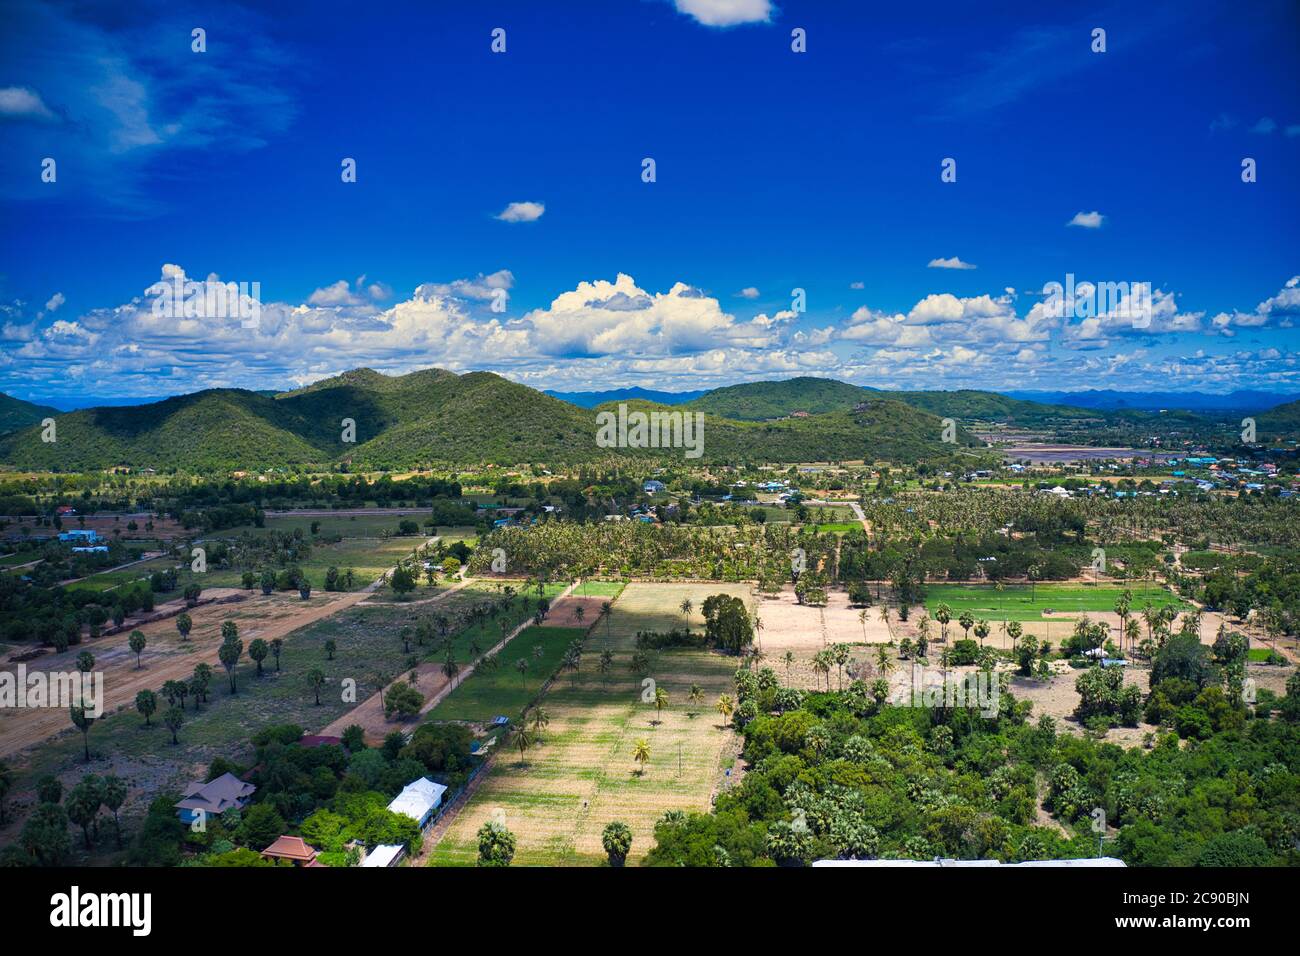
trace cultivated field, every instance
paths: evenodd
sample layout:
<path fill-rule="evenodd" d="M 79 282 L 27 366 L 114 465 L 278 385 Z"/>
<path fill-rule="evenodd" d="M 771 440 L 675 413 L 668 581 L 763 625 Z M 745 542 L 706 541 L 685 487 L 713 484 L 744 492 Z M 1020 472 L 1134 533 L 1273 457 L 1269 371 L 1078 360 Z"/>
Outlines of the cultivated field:
<path fill-rule="evenodd" d="M 748 598 L 748 587 L 731 584 L 632 584 L 615 600 L 609 621 L 592 629 L 579 672 L 562 674 L 539 704 L 551 717 L 540 744 L 521 759 L 517 751 L 498 753 L 486 779 L 460 811 L 430 855 L 431 865 L 473 865 L 477 855 L 476 832 L 487 820 L 502 817 L 517 839 L 516 865 L 597 864 L 604 860 L 600 830 L 613 819 L 627 823 L 635 835 L 629 860 L 636 862 L 653 844 L 653 824 L 666 810 L 704 811 L 721 779 L 733 737 L 711 705 L 721 693 L 733 693 L 734 658 L 703 651 L 669 650 L 651 654 L 650 676 L 669 694 L 670 702 L 657 726 L 654 707 L 642 702 L 642 677 L 628 669 L 637 630 L 661 630 L 684 623 L 679 607 L 685 597 L 695 606 L 690 623 L 697 631 L 703 626 L 698 609 L 707 595 L 724 592 Z M 638 776 L 631 752 L 638 738 L 647 740 L 652 754 L 643 774 Z M 694 682 L 704 691 L 698 715 L 688 713 L 688 694 Z M 608 645 L 615 659 L 607 676 L 598 671 L 599 654 Z"/>

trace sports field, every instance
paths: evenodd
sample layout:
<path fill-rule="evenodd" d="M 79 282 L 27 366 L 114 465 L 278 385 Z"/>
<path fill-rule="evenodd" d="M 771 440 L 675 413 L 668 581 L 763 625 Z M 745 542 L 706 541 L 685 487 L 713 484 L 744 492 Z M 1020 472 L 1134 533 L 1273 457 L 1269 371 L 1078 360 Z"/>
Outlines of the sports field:
<path fill-rule="evenodd" d="M 713 704 L 721 693 L 735 694 L 732 679 L 737 659 L 702 651 L 668 650 L 651 654 L 649 675 L 670 699 L 657 725 L 654 707 L 643 700 L 642 676 L 629 670 L 637 630 L 663 630 L 686 622 L 679 606 L 688 597 L 694 606 L 689 624 L 696 630 L 703 628 L 698 608 L 709 594 L 724 592 L 747 598 L 748 587 L 734 584 L 631 584 L 614 602 L 610 617 L 592 629 L 578 673 L 562 673 L 540 704 L 551 720 L 539 743 L 521 758 L 516 750 L 498 753 L 486 779 L 458 814 L 430 855 L 430 865 L 473 865 L 477 856 L 476 831 L 489 819 L 502 819 L 517 839 L 516 865 L 597 864 L 604 860 L 600 832 L 609 821 L 620 820 L 633 829 L 632 863 L 653 845 L 653 824 L 668 809 L 703 811 L 721 778 L 732 731 L 722 728 Z M 631 752 L 639 739 L 647 740 L 651 753 L 643 774 L 638 774 Z M 703 697 L 697 713 L 687 700 L 692 684 L 699 683 Z M 614 661 L 607 674 L 599 672 L 600 653 L 608 646 Z M 512 642 L 526 648 L 526 633 Z"/>

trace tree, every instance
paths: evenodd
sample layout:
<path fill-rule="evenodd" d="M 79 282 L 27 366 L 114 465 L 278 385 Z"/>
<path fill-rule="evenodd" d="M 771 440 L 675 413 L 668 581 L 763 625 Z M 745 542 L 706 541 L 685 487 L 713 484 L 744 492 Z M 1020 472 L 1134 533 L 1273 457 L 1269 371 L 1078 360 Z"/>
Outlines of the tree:
<path fill-rule="evenodd" d="M 688 598 L 684 598 L 679 606 L 680 611 L 682 615 L 689 618 L 693 610 L 693 602 Z"/>
<path fill-rule="evenodd" d="M 487 867 L 502 867 L 509 866 L 514 857 L 516 846 L 514 835 L 504 825 L 495 821 L 488 821 L 477 832 L 478 850 L 477 865 Z"/>
<path fill-rule="evenodd" d="M 383 700 L 385 717 L 390 720 L 395 716 L 402 720 L 410 720 L 418 715 L 425 699 L 421 693 L 407 683 L 398 681 L 391 686 L 384 694 Z"/>
<path fill-rule="evenodd" d="M 639 776 L 644 774 L 646 764 L 651 757 L 651 753 L 648 741 L 643 738 L 637 740 L 633 748 L 632 757 L 638 766 L 637 775 Z"/>
<path fill-rule="evenodd" d="M 270 641 L 271 652 L 275 662 L 276 671 L 279 672 L 281 663 L 281 655 L 283 647 L 283 640 L 280 638 L 275 638 Z"/>
<path fill-rule="evenodd" d="M 727 694 L 721 694 L 715 703 L 715 708 L 722 717 L 725 725 L 729 721 L 734 708 L 734 702 L 732 697 Z"/>
<path fill-rule="evenodd" d="M 84 756 L 87 763 L 91 760 L 88 748 L 88 733 L 96 718 L 91 715 L 83 703 L 70 706 L 70 718 L 74 726 L 82 733 L 83 739 Z"/>
<path fill-rule="evenodd" d="M 95 825 L 102 802 L 99 778 L 91 774 L 70 790 L 64 804 L 69 819 L 82 828 L 87 852 L 93 849 L 91 833 Z"/>
<path fill-rule="evenodd" d="M 237 694 L 236 677 L 236 667 L 243 652 L 243 641 L 236 639 L 226 639 L 218 650 L 218 658 L 228 675 L 231 695 Z M 226 627 L 223 623 L 223 632 Z"/>
<path fill-rule="evenodd" d="M 698 708 L 704 696 L 704 692 L 698 683 L 693 683 L 688 696 L 691 706 L 691 716 L 698 712 Z"/>
<path fill-rule="evenodd" d="M 657 717 L 656 724 L 661 718 L 663 708 L 669 705 L 669 697 L 662 687 L 656 685 L 653 703 L 657 713 Z"/>
<path fill-rule="evenodd" d="M 521 676 L 521 682 L 526 689 L 526 673 L 529 666 L 526 658 L 520 656 L 515 665 Z"/>
<path fill-rule="evenodd" d="M 144 689 L 138 692 L 135 699 L 136 710 L 146 718 L 146 726 L 150 726 L 150 719 L 153 713 L 155 713 L 158 705 L 157 696 L 153 690 Z"/>
<path fill-rule="evenodd" d="M 118 813 L 129 793 L 125 782 L 115 775 L 109 774 L 102 779 L 101 795 L 104 806 L 112 813 L 114 821 L 115 839 L 118 849 L 122 846 L 120 822 Z"/>
<path fill-rule="evenodd" d="M 402 563 L 393 572 L 390 577 L 390 586 L 395 594 L 400 598 L 404 598 L 410 592 L 414 590 L 417 584 L 414 573 Z"/>
<path fill-rule="evenodd" d="M 196 583 L 190 583 L 185 588 L 183 592 L 183 596 L 187 606 L 192 608 L 196 605 L 202 592 L 201 586 Z"/>
<path fill-rule="evenodd" d="M 177 733 L 184 721 L 184 711 L 178 707 L 172 706 L 165 713 L 163 719 L 164 725 L 171 731 L 174 745 L 179 743 Z"/>
<path fill-rule="evenodd" d="M 532 725 L 534 733 L 540 736 L 541 732 L 549 726 L 550 720 L 550 716 L 548 711 L 541 707 L 534 707 L 530 713 L 529 720 Z"/>
<path fill-rule="evenodd" d="M 520 751 L 521 764 L 527 751 L 536 741 L 536 737 L 528 728 L 526 722 L 521 721 L 513 727 L 510 738 L 511 744 Z"/>
<path fill-rule="evenodd" d="M 336 641 L 332 638 L 325 641 L 323 646 L 327 656 L 327 661 L 333 661 L 337 648 Z"/>
<path fill-rule="evenodd" d="M 204 661 L 196 665 L 190 681 L 190 688 L 195 700 L 195 709 L 197 710 L 200 702 L 206 702 L 208 691 L 213 673 L 211 666 Z"/>
<path fill-rule="evenodd" d="M 455 687 L 455 681 L 461 667 L 455 659 L 452 648 L 448 647 L 445 658 L 440 670 L 447 678 L 453 688 Z"/>
<path fill-rule="evenodd" d="M 58 866 L 65 862 L 71 850 L 71 842 L 67 832 L 70 817 L 62 806 L 52 803 L 41 803 L 29 816 L 20 837 L 21 845 L 36 865 L 49 867 Z"/>
<path fill-rule="evenodd" d="M 269 646 L 266 641 L 260 638 L 256 638 L 250 642 L 248 649 L 249 657 L 255 661 L 256 665 L 256 676 L 260 678 L 263 674 L 263 662 L 268 655 L 269 651 Z"/>
<path fill-rule="evenodd" d="M 183 612 L 177 616 L 175 624 L 182 640 L 188 640 L 193 626 L 193 620 L 187 612 Z"/>
<path fill-rule="evenodd" d="M 314 693 L 315 697 L 315 705 L 320 706 L 320 690 L 325 682 L 325 676 L 322 670 L 318 668 L 313 668 L 306 674 L 306 680 L 309 687 Z"/>
<path fill-rule="evenodd" d="M 969 639 L 970 631 L 975 624 L 975 618 L 971 612 L 968 610 L 963 612 L 957 621 L 963 629 L 965 639 Z"/>
<path fill-rule="evenodd" d="M 602 835 L 602 844 L 607 856 L 611 867 L 622 867 L 626 861 L 633 839 L 632 832 L 627 825 L 619 821 L 612 821 L 603 828 Z"/>
<path fill-rule="evenodd" d="M 301 600 L 305 601 L 309 599 L 312 591 L 312 585 L 309 579 L 305 575 L 299 579 L 298 588 Z"/>

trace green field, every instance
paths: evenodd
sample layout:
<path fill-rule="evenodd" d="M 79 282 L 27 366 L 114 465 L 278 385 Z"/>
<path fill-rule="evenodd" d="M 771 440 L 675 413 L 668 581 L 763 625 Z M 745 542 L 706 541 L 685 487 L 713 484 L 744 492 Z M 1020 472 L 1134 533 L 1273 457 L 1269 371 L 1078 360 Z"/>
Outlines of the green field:
<path fill-rule="evenodd" d="M 541 683 L 556 672 L 566 646 L 583 633 L 583 629 L 534 626 L 521 631 L 499 654 L 500 666 L 489 673 L 477 670 L 432 710 L 427 717 L 431 720 L 442 721 L 458 720 L 486 721 L 497 715 L 516 716 L 537 692 Z M 520 658 L 527 662 L 527 670 L 522 676 L 516 667 Z M 588 658 L 586 666 L 595 666 Z"/>
<path fill-rule="evenodd" d="M 636 862 L 653 844 L 653 824 L 666 810 L 704 811 L 712 791 L 722 781 L 731 731 L 721 728 L 712 704 L 721 693 L 734 693 L 735 658 L 705 651 L 675 649 L 652 653 L 649 677 L 668 693 L 670 703 L 660 718 L 644 699 L 643 675 L 628 668 L 637 630 L 663 630 L 686 623 L 698 629 L 702 623 L 697 609 L 687 623 L 678 608 L 685 597 L 698 609 L 709 594 L 724 592 L 746 597 L 750 588 L 733 584 L 631 584 L 614 603 L 610 618 L 591 630 L 579 672 L 561 674 L 539 704 L 551 717 L 540 742 L 521 758 L 516 750 L 496 754 L 487 777 L 430 854 L 429 865 L 472 865 L 476 857 L 476 832 L 487 819 L 502 818 L 517 839 L 515 865 L 593 865 L 604 861 L 600 832 L 610 820 L 623 820 L 635 834 L 629 862 Z M 630 754 L 638 739 L 647 739 L 652 754 L 643 774 L 638 772 Z M 608 645 L 614 661 L 607 675 L 598 672 L 599 655 Z M 698 709 L 688 705 L 689 688 L 698 682 L 704 697 Z M 526 647 L 526 635 L 511 643 Z"/>
<path fill-rule="evenodd" d="M 1040 621 L 1044 611 L 1079 614 L 1112 611 L 1124 588 L 1111 585 L 1050 584 L 1009 585 L 1000 593 L 991 585 L 926 585 L 925 607 L 932 617 L 939 604 L 945 603 L 952 609 L 954 622 L 966 610 L 979 618 L 994 620 Z M 1130 589 L 1132 595 L 1131 609 L 1139 613 L 1148 600 L 1154 606 L 1172 605 L 1182 611 L 1191 607 L 1175 595 L 1163 589 L 1148 588 L 1145 593 L 1139 587 Z"/>

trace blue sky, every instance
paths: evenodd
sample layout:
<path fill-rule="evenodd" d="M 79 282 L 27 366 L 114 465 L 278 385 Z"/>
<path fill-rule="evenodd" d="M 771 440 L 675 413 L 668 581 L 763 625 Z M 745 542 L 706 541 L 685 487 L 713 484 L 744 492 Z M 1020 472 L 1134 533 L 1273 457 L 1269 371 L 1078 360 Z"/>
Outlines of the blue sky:
<path fill-rule="evenodd" d="M 1073 5 L 869 4 L 754 0 L 602 0 L 598 2 L 242 5 L 7 3 L 0 45 L 0 391 L 63 406 L 151 397 L 215 386 L 287 388 L 353 367 L 489 369 L 537 387 L 693 389 L 812 373 L 883 387 L 1075 388 L 1299 391 L 1300 79 L 1294 44 L 1300 17 L 1293 2 L 1096 5 L 1084 15 Z M 231 315 L 158 316 L 152 284 L 181 274 L 193 281 L 258 282 L 256 328 Z M 1076 281 L 1150 283 L 1153 307 L 1146 323 L 1116 313 L 1045 314 L 1044 284 Z M 356 159 L 357 182 L 341 182 L 342 159 Z M 1258 181 L 1242 183 L 1241 162 L 1255 159 Z M 941 182 L 943 159 L 956 159 L 956 182 Z M 44 158 L 56 160 L 56 182 L 41 182 Z M 193 28 L 206 30 L 206 52 L 191 50 Z M 806 30 L 806 53 L 791 51 L 794 29 Z M 641 181 L 645 157 L 656 160 L 656 182 Z M 1092 52 L 1094 27 L 1105 29 L 1106 52 Z M 506 30 L 506 52 L 491 52 L 496 27 Z M 806 312 L 792 308 L 794 288 L 806 290 Z"/>

